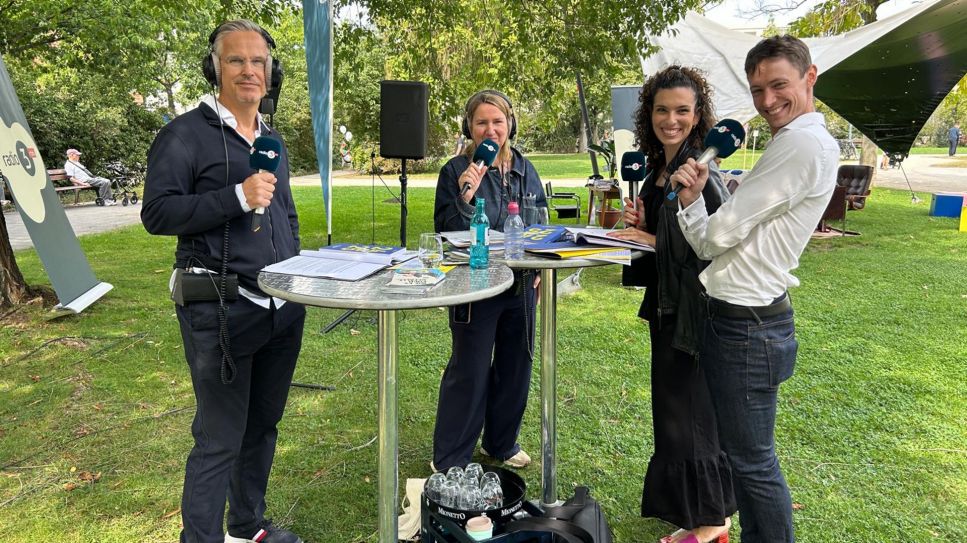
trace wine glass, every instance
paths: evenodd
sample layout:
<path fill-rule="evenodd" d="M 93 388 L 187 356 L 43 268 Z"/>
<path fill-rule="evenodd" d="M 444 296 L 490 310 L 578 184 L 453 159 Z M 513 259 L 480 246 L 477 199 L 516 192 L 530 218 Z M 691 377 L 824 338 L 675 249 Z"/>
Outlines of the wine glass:
<path fill-rule="evenodd" d="M 485 505 L 484 509 L 492 509 L 499 508 L 503 506 L 504 497 L 502 489 L 499 484 L 492 481 L 486 481 L 481 488 L 481 496 Z"/>
<path fill-rule="evenodd" d="M 428 269 L 438 267 L 443 259 L 442 237 L 436 233 L 422 233 L 420 236 L 419 249 L 418 253 L 422 266 Z"/>

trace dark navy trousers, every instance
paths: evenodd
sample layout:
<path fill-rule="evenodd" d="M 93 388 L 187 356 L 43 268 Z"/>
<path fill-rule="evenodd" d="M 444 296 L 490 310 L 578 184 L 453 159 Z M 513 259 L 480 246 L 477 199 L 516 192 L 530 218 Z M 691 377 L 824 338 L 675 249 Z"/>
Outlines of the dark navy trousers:
<path fill-rule="evenodd" d="M 478 439 L 483 431 L 482 448 L 499 460 L 510 458 L 520 450 L 517 440 L 527 400 L 531 375 L 535 325 L 535 292 L 532 274 L 525 274 L 514 288 L 489 299 L 449 308 L 449 324 L 452 335 L 452 353 L 441 381 L 434 437 L 433 463 L 437 470 L 443 471 L 453 466 L 463 467 L 470 462 Z"/>
<path fill-rule="evenodd" d="M 196 411 L 192 426 L 194 445 L 187 459 L 182 500 L 183 529 L 180 539 L 182 543 L 222 543 L 226 497 L 229 503 L 228 530 L 243 532 L 254 528 L 263 518 L 266 507 L 264 498 L 275 451 L 278 423 L 282 417 L 297 358 L 301 347 L 305 308 L 290 301 L 278 309 L 265 309 L 241 297 L 236 301 L 228 303 L 228 330 L 237 374 L 231 384 L 224 384 L 221 377 L 222 355 L 218 339 L 217 303 L 205 302 L 176 307 L 196 401 Z"/>

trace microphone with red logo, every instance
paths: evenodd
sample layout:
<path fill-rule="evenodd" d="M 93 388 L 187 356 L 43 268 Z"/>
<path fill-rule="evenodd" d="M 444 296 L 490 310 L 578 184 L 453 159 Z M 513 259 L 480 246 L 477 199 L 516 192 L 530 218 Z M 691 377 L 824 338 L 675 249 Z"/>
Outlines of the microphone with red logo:
<path fill-rule="evenodd" d="M 639 151 L 629 151 L 622 154 L 620 173 L 623 180 L 629 183 L 629 197 L 634 201 L 633 206 L 637 212 L 637 198 L 635 192 L 635 187 L 637 187 L 637 183 L 643 181 L 646 175 L 646 160 L 644 154 Z"/>
<path fill-rule="evenodd" d="M 742 146 L 745 136 L 745 131 L 740 122 L 730 119 L 721 119 L 708 133 L 704 140 L 705 151 L 697 158 L 695 162 L 706 164 L 717 158 L 726 159 Z M 667 200 L 674 200 L 677 196 L 681 186 L 677 186 L 667 196 Z"/>
<path fill-rule="evenodd" d="M 261 136 L 256 138 L 250 152 L 250 167 L 259 171 L 259 173 L 266 172 L 274 173 L 278 169 L 281 159 L 281 141 L 270 137 Z M 252 222 L 252 232 L 258 232 L 261 227 L 261 218 L 265 211 L 265 207 L 259 207 L 254 210 Z"/>
<path fill-rule="evenodd" d="M 489 168 L 495 161 L 499 148 L 495 142 L 488 138 L 483 140 L 477 147 L 471 161 L 479 167 L 485 165 Z M 462 188 L 460 195 L 462 197 L 469 191 L 472 185 L 468 182 Z"/>
<path fill-rule="evenodd" d="M 624 152 L 622 156 L 620 174 L 623 180 L 627 182 L 639 182 L 643 180 L 646 174 L 645 165 L 645 157 L 643 153 L 639 151 Z"/>

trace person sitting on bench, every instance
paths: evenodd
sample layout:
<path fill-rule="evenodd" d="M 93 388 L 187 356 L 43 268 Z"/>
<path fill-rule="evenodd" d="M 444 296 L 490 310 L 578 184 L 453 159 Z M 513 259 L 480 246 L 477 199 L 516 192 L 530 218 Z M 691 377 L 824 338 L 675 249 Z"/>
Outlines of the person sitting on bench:
<path fill-rule="evenodd" d="M 77 149 L 71 148 L 66 151 L 68 159 L 65 163 L 64 169 L 73 185 L 79 186 L 88 185 L 95 187 L 98 191 L 98 196 L 103 200 L 104 205 L 111 206 L 118 204 L 113 198 L 110 180 L 103 177 L 94 176 L 84 165 L 79 162 L 79 158 L 81 154 Z"/>

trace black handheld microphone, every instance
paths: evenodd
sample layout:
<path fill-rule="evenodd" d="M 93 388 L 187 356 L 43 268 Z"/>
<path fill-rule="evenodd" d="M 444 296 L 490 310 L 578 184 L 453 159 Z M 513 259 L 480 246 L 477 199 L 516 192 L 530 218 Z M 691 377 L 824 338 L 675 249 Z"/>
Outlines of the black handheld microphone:
<path fill-rule="evenodd" d="M 256 138 L 250 152 L 250 167 L 260 172 L 270 172 L 274 173 L 278 168 L 281 161 L 281 142 L 273 138 L 265 136 L 261 136 Z M 259 207 L 254 210 L 252 222 L 252 232 L 258 232 L 261 227 L 261 218 L 265 211 L 265 207 Z"/>
<path fill-rule="evenodd" d="M 745 131 L 740 122 L 731 119 L 721 119 L 710 131 L 704 139 L 705 150 L 695 162 L 706 164 L 710 162 L 715 158 L 727 158 L 740 148 L 745 137 Z M 681 187 L 674 188 L 667 196 L 668 200 L 675 200 Z"/>
<path fill-rule="evenodd" d="M 620 174 L 623 180 L 629 183 L 629 196 L 633 202 L 633 206 L 637 212 L 637 194 L 630 194 L 635 185 L 631 184 L 642 181 L 646 175 L 646 162 L 644 154 L 639 151 L 631 151 L 623 153 L 621 163 Z"/>
<path fill-rule="evenodd" d="M 620 173 L 623 180 L 627 182 L 638 182 L 643 180 L 646 174 L 645 165 L 645 157 L 643 153 L 639 151 L 624 152 L 622 156 Z"/>
<path fill-rule="evenodd" d="M 495 161 L 499 148 L 495 142 L 488 138 L 483 140 L 477 147 L 473 156 L 472 161 L 478 168 L 483 165 L 490 167 Z M 469 191 L 472 185 L 469 183 L 465 183 L 460 193 L 461 198 Z"/>

